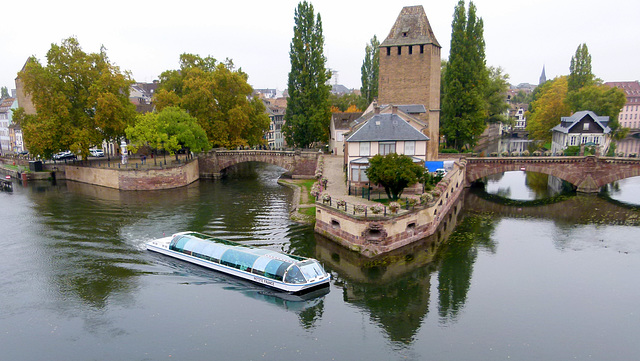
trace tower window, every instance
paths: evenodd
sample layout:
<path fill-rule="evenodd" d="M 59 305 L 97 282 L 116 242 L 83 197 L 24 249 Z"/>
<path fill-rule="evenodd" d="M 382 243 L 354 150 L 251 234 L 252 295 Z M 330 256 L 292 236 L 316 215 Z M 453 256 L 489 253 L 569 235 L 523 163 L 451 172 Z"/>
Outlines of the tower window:
<path fill-rule="evenodd" d="M 387 47 L 387 56 L 389 56 L 391 52 L 391 47 Z"/>
<path fill-rule="evenodd" d="M 403 47 L 399 46 L 398 47 L 397 54 L 400 55 L 401 55 L 401 48 Z"/>
<path fill-rule="evenodd" d="M 411 56 L 412 52 L 412 45 L 409 45 L 408 48 L 409 53 Z"/>
<path fill-rule="evenodd" d="M 420 54 L 423 54 L 424 52 L 424 45 L 420 45 Z"/>
<path fill-rule="evenodd" d="M 407 32 L 404 32 L 402 33 L 403 37 L 407 37 Z"/>

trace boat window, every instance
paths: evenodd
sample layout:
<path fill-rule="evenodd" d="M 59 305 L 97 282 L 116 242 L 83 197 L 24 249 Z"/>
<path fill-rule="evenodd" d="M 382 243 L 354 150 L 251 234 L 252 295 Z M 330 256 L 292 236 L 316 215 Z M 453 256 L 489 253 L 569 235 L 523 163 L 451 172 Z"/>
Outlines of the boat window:
<path fill-rule="evenodd" d="M 272 259 L 265 268 L 264 276 L 270 278 L 282 281 L 286 270 L 292 263 L 285 262 L 278 260 L 274 260 Z"/>
<path fill-rule="evenodd" d="M 288 269 L 286 273 L 285 280 L 286 283 L 299 284 L 305 283 L 306 281 L 302 273 L 299 268 L 295 265 L 293 265 Z"/>
<path fill-rule="evenodd" d="M 175 238 L 171 241 L 170 248 L 171 249 L 182 253 L 184 246 L 189 239 L 189 237 L 183 236 L 179 236 Z"/>
<path fill-rule="evenodd" d="M 326 276 L 326 273 L 322 267 L 318 262 L 310 260 L 301 264 L 300 268 L 307 280 L 311 281 L 311 280 L 319 277 Z"/>
<path fill-rule="evenodd" d="M 220 263 L 224 265 L 245 271 L 251 271 L 253 264 L 258 258 L 259 256 L 246 252 L 236 248 L 231 248 L 224 252 L 220 259 Z"/>

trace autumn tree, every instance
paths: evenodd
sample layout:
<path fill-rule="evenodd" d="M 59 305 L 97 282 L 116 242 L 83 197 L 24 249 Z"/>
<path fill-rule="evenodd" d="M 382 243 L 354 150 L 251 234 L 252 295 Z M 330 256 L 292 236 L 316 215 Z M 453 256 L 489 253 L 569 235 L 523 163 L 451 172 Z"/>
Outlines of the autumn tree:
<path fill-rule="evenodd" d="M 442 102 L 441 132 L 445 137 L 447 146 L 459 149 L 466 147 L 473 147 L 484 130 L 487 111 L 486 95 L 487 73 L 485 62 L 485 46 L 483 34 L 483 20 L 476 17 L 476 8 L 473 2 L 469 3 L 468 16 L 465 7 L 464 0 L 460 0 L 455 8 L 452 25 L 451 48 L 448 62 L 444 68 L 445 71 L 442 82 L 443 97 Z"/>
<path fill-rule="evenodd" d="M 342 112 L 353 111 L 362 111 L 367 108 L 368 104 L 365 98 L 354 93 L 344 94 L 335 94 L 331 93 L 329 97 L 330 104 L 332 108 L 332 112 L 338 111 Z"/>
<path fill-rule="evenodd" d="M 264 143 L 264 134 L 269 125 L 269 119 L 262 101 L 256 97 L 250 98 L 253 90 L 247 81 L 248 77 L 246 73 L 235 69 L 232 61 L 228 59 L 224 62 L 219 62 L 211 57 L 203 58 L 197 55 L 183 53 L 180 57 L 180 69 L 164 71 L 160 76 L 160 86 L 154 98 L 157 108 L 161 110 L 170 106 L 176 106 L 186 110 L 189 114 L 197 119 L 199 124 L 205 132 L 212 146 L 229 147 L 260 145 Z"/>
<path fill-rule="evenodd" d="M 294 34 L 290 47 L 290 53 L 291 69 L 288 76 L 288 91 L 289 95 L 283 130 L 287 144 L 299 147 L 308 147 L 314 143 L 321 142 L 327 142 L 329 137 L 329 124 L 331 116 L 329 100 L 330 87 L 327 83 L 330 75 L 326 68 L 326 59 L 324 55 L 324 39 L 320 14 L 314 15 L 314 7 L 305 0 L 296 7 L 294 18 Z"/>
<path fill-rule="evenodd" d="M 100 144 L 104 141 L 112 141 L 124 136 L 126 127 L 132 122 L 135 116 L 135 107 L 129 100 L 129 87 L 133 82 L 128 72 L 122 73 L 118 67 L 110 63 L 104 47 L 97 53 L 85 53 L 74 36 L 62 41 L 61 45 L 53 44 L 47 54 L 47 65 L 43 66 L 35 57 L 31 57 L 23 70 L 17 74 L 24 85 L 25 92 L 29 94 L 38 114 L 29 116 L 21 109 L 16 112 L 15 121 L 22 126 L 24 140 L 32 154 L 48 158 L 54 153 L 63 150 L 68 150 L 88 156 L 90 147 Z"/>
<path fill-rule="evenodd" d="M 527 120 L 527 129 L 531 138 L 547 142 L 551 141 L 552 136 L 551 129 L 560 123 L 561 118 L 567 116 L 571 116 L 571 110 L 566 101 L 568 85 L 566 75 L 544 83 L 541 88 L 526 114 Z"/>
<path fill-rule="evenodd" d="M 130 141 L 131 147 L 134 152 L 139 148 L 143 146 L 148 146 L 154 149 L 160 149 L 165 150 L 172 154 L 179 150 L 184 149 L 195 152 L 199 152 L 209 150 L 210 146 L 205 132 L 198 123 L 197 119 L 191 116 L 185 111 L 177 107 L 167 107 L 156 113 L 148 113 L 138 115 L 135 125 L 129 126 L 126 130 L 127 137 Z"/>
<path fill-rule="evenodd" d="M 379 154 L 376 155 L 369 160 L 369 166 L 365 172 L 368 178 L 372 184 L 377 184 L 383 187 L 389 199 L 397 200 L 402 194 L 405 188 L 422 180 L 424 175 L 424 167 L 415 163 L 408 155 L 399 155 L 395 153 L 391 153 L 384 156 Z"/>
<path fill-rule="evenodd" d="M 378 96 L 379 68 L 379 49 L 380 43 L 375 35 L 366 46 L 365 49 L 365 57 L 361 69 L 361 80 L 362 84 L 361 91 L 362 96 L 365 100 L 367 105 L 371 103 Z"/>

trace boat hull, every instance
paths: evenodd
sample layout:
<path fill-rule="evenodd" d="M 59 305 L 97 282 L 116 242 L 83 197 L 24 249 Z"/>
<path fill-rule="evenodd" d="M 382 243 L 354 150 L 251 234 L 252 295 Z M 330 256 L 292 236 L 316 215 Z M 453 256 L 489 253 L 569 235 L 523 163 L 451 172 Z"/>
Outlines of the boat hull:
<path fill-rule="evenodd" d="M 168 248 L 172 237 L 166 237 L 146 243 L 147 250 L 158 253 L 190 263 L 250 281 L 267 287 L 294 294 L 298 294 L 307 292 L 329 286 L 330 276 L 317 281 L 303 284 L 291 284 L 272 279 L 213 262 L 175 251 Z"/>

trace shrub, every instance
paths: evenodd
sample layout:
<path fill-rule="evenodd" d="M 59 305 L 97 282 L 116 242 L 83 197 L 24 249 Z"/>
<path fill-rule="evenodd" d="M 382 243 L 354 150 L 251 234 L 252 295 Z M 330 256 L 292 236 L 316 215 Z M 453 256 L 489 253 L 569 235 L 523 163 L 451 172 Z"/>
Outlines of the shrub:
<path fill-rule="evenodd" d="M 493 157 L 497 157 L 498 155 L 498 153 L 497 152 L 494 152 L 490 153 L 490 156 Z"/>
<path fill-rule="evenodd" d="M 338 200 L 336 203 L 338 208 L 342 207 L 346 209 L 346 201 L 342 200 Z"/>
<path fill-rule="evenodd" d="M 428 193 L 423 193 L 420 197 L 423 204 L 426 204 L 430 202 L 434 199 L 432 194 Z"/>
<path fill-rule="evenodd" d="M 331 200 L 331 196 L 327 193 L 323 193 L 321 198 L 322 198 L 323 203 L 324 202 L 330 202 Z"/>
<path fill-rule="evenodd" d="M 389 203 L 389 208 L 392 213 L 397 213 L 400 208 L 400 204 L 396 202 L 393 202 Z"/>
<path fill-rule="evenodd" d="M 520 156 L 520 152 L 515 151 L 511 153 L 512 158 L 513 157 L 517 157 Z"/>
<path fill-rule="evenodd" d="M 419 204 L 420 198 L 416 196 L 408 196 L 406 200 L 408 206 L 412 207 L 416 205 L 417 204 Z"/>
<path fill-rule="evenodd" d="M 533 156 L 541 156 L 542 154 L 542 152 L 538 151 L 534 151 L 533 154 Z"/>
<path fill-rule="evenodd" d="M 360 213 L 364 213 L 366 210 L 366 205 L 360 204 L 356 204 L 358 205 L 354 205 L 354 208 L 355 212 Z"/>
<path fill-rule="evenodd" d="M 508 151 L 504 151 L 500 154 L 504 157 L 505 157 L 509 156 L 509 152 Z"/>
<path fill-rule="evenodd" d="M 455 149 L 444 149 L 440 150 L 440 153 L 459 153 L 459 151 Z"/>
<path fill-rule="evenodd" d="M 552 152 L 548 150 L 544 152 L 544 156 L 551 156 L 552 154 Z"/>
<path fill-rule="evenodd" d="M 526 150 L 522 152 L 522 156 L 529 156 L 530 154 L 531 153 L 527 150 Z"/>

